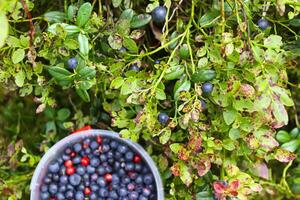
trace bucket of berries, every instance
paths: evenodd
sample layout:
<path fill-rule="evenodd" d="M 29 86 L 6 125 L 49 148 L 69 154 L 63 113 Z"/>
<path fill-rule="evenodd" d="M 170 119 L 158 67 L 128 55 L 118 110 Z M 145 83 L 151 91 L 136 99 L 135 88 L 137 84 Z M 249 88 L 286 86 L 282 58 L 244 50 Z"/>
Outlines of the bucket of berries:
<path fill-rule="evenodd" d="M 128 200 L 164 200 L 163 186 L 160 175 L 154 162 L 144 149 L 138 144 L 126 139 L 120 138 L 118 134 L 111 131 L 90 129 L 82 131 L 68 136 L 61 140 L 48 150 L 39 163 L 32 178 L 30 187 L 31 191 L 31 200 L 66 200 L 70 199 L 79 200 L 121 199 Z"/>

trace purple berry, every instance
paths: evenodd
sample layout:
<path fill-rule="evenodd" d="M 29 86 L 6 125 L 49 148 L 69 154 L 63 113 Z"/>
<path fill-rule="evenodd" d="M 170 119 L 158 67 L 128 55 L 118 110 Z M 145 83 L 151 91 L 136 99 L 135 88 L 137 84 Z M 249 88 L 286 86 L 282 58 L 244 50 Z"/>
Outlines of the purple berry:
<path fill-rule="evenodd" d="M 152 18 L 154 22 L 158 23 L 162 23 L 164 22 L 166 17 L 167 11 L 166 7 L 162 6 L 159 6 L 155 8 L 152 12 Z"/>
<path fill-rule="evenodd" d="M 77 67 L 78 63 L 77 59 L 75 58 L 71 58 L 67 61 L 68 67 L 68 68 L 73 69 L 75 69 Z"/>
<path fill-rule="evenodd" d="M 165 112 L 164 114 L 163 112 L 159 114 L 158 116 L 158 120 L 161 124 L 165 124 L 169 121 L 169 117 Z"/>

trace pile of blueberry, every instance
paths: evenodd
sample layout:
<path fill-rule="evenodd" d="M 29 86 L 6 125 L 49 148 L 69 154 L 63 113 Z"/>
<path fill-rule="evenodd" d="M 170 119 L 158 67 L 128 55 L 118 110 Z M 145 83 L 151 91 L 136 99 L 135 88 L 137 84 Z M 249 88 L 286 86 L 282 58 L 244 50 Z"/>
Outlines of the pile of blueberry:
<path fill-rule="evenodd" d="M 50 163 L 42 184 L 40 188 L 40 199 L 43 200 L 92 200 L 112 200 L 116 199 L 121 200 L 156 200 L 156 193 L 155 180 L 148 166 L 137 152 L 134 151 L 127 145 L 106 137 L 96 136 L 98 137 L 84 139 L 82 142 L 73 144 L 65 149 L 62 155 Z"/>

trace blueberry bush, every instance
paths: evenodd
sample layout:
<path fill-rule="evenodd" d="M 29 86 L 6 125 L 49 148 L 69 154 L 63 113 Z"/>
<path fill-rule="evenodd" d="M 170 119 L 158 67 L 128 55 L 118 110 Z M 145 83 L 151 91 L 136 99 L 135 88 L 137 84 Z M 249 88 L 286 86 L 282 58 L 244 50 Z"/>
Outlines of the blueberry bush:
<path fill-rule="evenodd" d="M 299 129 L 300 83 L 299 57 L 300 53 L 300 2 L 296 0 L 214 0 L 210 1 L 156 0 L 95 0 L 91 1 L 1 0 L 0 5 L 0 102 L 0 198 L 12 200 L 19 199 L 29 199 L 29 183 L 35 168 L 42 155 L 56 142 L 73 131 L 86 125 L 119 132 L 121 136 L 141 143 L 157 164 L 164 182 L 165 199 L 207 200 L 244 199 L 300 199 L 300 159 L 300 133 Z"/>

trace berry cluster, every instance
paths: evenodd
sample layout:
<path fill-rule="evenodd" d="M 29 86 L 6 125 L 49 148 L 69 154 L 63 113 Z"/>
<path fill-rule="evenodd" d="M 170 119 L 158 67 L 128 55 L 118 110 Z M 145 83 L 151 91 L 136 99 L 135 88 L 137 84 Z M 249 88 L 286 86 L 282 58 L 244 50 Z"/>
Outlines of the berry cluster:
<path fill-rule="evenodd" d="M 126 145 L 115 140 L 99 136 L 85 139 L 80 143 L 76 143 L 66 148 L 61 156 L 49 164 L 47 173 L 40 188 L 40 200 L 63 200 L 67 199 L 84 200 L 100 200 L 104 199 L 111 200 L 117 199 L 124 200 L 149 200 L 156 199 L 156 191 L 154 178 L 148 166 L 137 152 L 135 152 Z"/>

